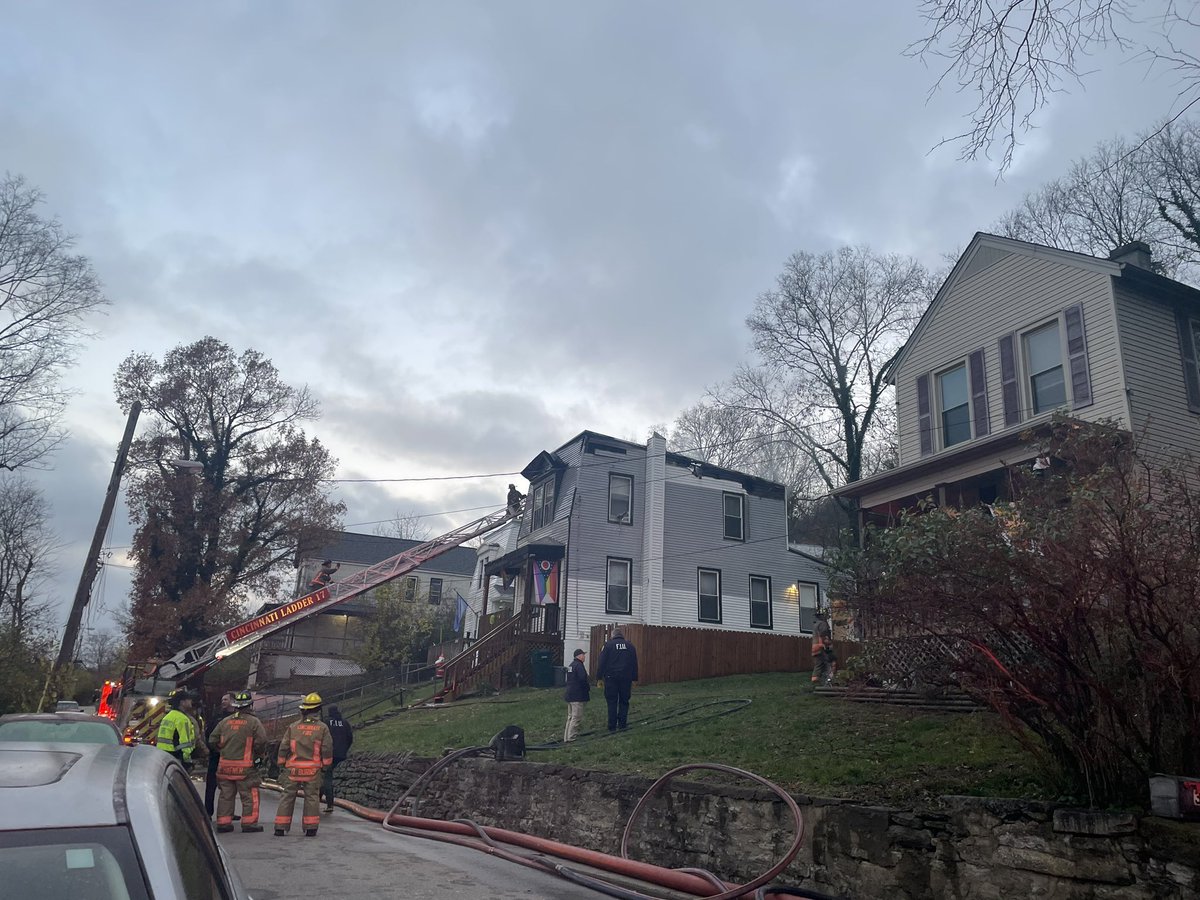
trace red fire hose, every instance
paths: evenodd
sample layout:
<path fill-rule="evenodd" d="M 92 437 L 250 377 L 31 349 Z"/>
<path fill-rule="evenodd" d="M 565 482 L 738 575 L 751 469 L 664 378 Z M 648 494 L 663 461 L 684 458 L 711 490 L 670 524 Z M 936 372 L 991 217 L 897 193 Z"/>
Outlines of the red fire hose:
<path fill-rule="evenodd" d="M 612 896 L 634 900 L 654 900 L 653 895 L 643 894 L 570 869 L 555 861 L 562 860 L 606 871 L 649 884 L 711 900 L 732 900 L 742 898 L 825 897 L 822 893 L 793 888 L 777 894 L 763 888 L 783 871 L 800 850 L 805 834 L 802 813 L 792 797 L 771 782 L 751 772 L 723 765 L 701 763 L 677 767 L 659 778 L 638 802 L 622 835 L 620 857 L 572 846 L 547 839 L 460 819 L 452 821 L 412 816 L 370 808 L 342 799 L 335 800 L 337 805 L 363 818 L 379 823 L 389 831 L 473 848 L 524 866 L 554 873 Z M 673 869 L 629 859 L 627 855 L 630 834 L 639 814 L 656 791 L 680 773 L 703 769 L 713 770 L 748 778 L 776 793 L 792 813 L 795 823 L 793 842 L 783 857 L 764 874 L 743 885 L 730 885 L 701 869 Z M 518 853 L 513 847 L 533 851 L 532 855 Z"/>

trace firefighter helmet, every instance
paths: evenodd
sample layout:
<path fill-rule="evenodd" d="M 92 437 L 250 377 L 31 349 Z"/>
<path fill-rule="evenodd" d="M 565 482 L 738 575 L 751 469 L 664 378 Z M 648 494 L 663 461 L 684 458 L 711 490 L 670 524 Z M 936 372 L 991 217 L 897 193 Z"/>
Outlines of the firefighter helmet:
<path fill-rule="evenodd" d="M 302 710 L 311 710 L 321 707 L 323 702 L 321 697 L 317 692 L 313 692 L 306 695 L 298 707 Z"/>
<path fill-rule="evenodd" d="M 166 699 L 168 704 L 174 708 L 178 708 L 181 702 L 185 699 L 189 699 L 190 695 L 188 691 L 183 689 L 176 689 L 168 692 Z"/>
<path fill-rule="evenodd" d="M 232 697 L 232 706 L 236 709 L 242 709 L 251 706 L 253 701 L 251 693 L 247 691 L 239 691 Z"/>

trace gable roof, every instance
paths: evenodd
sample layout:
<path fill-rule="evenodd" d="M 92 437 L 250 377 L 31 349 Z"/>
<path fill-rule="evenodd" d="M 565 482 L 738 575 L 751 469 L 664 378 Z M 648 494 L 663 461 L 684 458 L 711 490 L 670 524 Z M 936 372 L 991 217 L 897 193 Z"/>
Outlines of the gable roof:
<path fill-rule="evenodd" d="M 971 241 L 947 277 L 904 344 L 890 362 L 887 378 L 889 384 L 895 385 L 895 374 L 902 364 L 911 347 L 920 340 L 934 311 L 944 303 L 954 287 L 1012 254 L 1018 254 L 1046 259 L 1082 270 L 1119 277 L 1127 267 L 1130 271 L 1145 272 L 1137 267 L 1095 257 L 1087 254 L 1054 248 L 1025 241 L 977 231 Z M 1179 284 L 1159 276 L 1154 276 L 1173 284 Z"/>

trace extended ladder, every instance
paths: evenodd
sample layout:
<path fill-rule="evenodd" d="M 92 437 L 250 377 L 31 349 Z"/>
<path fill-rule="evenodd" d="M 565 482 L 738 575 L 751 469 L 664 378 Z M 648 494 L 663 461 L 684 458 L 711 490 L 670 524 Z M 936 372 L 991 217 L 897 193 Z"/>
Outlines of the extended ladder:
<path fill-rule="evenodd" d="M 281 604 L 270 610 L 183 649 L 167 660 L 159 663 L 153 674 L 154 679 L 172 679 L 179 685 L 205 671 L 221 659 L 237 652 L 279 630 L 411 572 L 423 564 L 475 537 L 493 530 L 518 514 L 509 508 L 485 516 L 297 599 Z"/>

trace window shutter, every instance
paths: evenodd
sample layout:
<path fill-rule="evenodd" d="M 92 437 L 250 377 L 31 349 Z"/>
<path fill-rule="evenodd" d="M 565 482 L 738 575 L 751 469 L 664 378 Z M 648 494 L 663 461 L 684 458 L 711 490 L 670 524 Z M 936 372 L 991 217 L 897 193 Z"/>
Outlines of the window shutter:
<path fill-rule="evenodd" d="M 1075 305 L 1064 309 L 1069 367 L 1072 395 L 1072 408 L 1077 409 L 1092 405 L 1093 399 L 1091 389 L 1084 328 L 1082 305 Z"/>
<path fill-rule="evenodd" d="M 969 374 L 975 437 L 988 436 L 990 429 L 984 350 L 981 348 L 969 355 Z"/>
<path fill-rule="evenodd" d="M 1200 376 L 1197 369 L 1197 357 L 1191 321 L 1188 315 L 1182 311 L 1176 311 L 1176 318 L 1181 356 L 1183 363 L 1188 406 L 1190 411 L 1200 413 Z"/>
<path fill-rule="evenodd" d="M 927 373 L 919 376 L 916 383 L 917 391 L 918 418 L 920 442 L 920 456 L 931 455 L 933 451 L 931 405 L 929 390 L 930 386 L 930 377 Z"/>
<path fill-rule="evenodd" d="M 999 339 L 999 350 L 1001 369 L 1002 394 L 1005 428 L 1017 424 L 1021 421 L 1020 399 L 1019 395 L 1015 354 L 1015 334 L 1008 334 Z"/>

